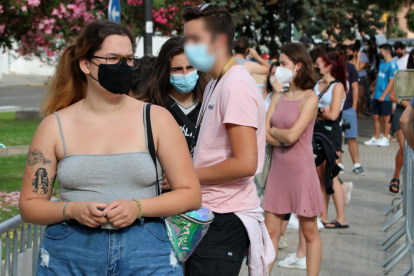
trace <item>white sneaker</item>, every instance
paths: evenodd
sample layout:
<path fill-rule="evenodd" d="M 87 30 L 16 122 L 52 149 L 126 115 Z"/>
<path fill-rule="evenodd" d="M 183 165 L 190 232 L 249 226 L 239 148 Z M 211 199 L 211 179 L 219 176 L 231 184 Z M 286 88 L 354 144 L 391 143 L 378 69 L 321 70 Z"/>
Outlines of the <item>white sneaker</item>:
<path fill-rule="evenodd" d="M 373 137 L 369 140 L 364 142 L 365 145 L 370 146 L 378 146 L 381 140 L 381 138 L 377 139 L 374 137 Z"/>
<path fill-rule="evenodd" d="M 285 236 L 281 236 L 279 240 L 278 250 L 279 249 L 284 249 L 288 247 L 287 238 Z"/>
<path fill-rule="evenodd" d="M 294 214 L 292 214 L 287 227 L 289 229 L 299 229 L 299 221 L 296 215 Z"/>
<path fill-rule="evenodd" d="M 278 263 L 278 264 L 280 267 L 289 268 L 301 269 L 306 270 L 306 257 L 300 258 L 300 259 L 296 257 L 296 253 L 291 253 L 293 254 L 290 254 L 283 260 Z"/>
<path fill-rule="evenodd" d="M 318 216 L 317 221 L 318 230 L 319 229 L 324 229 L 325 227 L 321 221 L 321 220 Z"/>
<path fill-rule="evenodd" d="M 379 141 L 378 146 L 385 147 L 389 146 L 389 139 L 388 139 L 384 137 L 381 139 L 379 139 Z"/>

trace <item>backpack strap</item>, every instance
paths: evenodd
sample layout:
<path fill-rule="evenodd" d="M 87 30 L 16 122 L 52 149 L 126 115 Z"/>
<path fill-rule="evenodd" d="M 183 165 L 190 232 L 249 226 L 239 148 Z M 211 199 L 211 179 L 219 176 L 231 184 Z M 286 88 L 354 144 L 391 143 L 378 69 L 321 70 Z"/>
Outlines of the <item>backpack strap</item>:
<path fill-rule="evenodd" d="M 144 106 L 144 122 L 146 134 L 147 146 L 149 152 L 154 163 L 155 168 L 156 172 L 156 183 L 155 187 L 157 196 L 161 194 L 160 187 L 159 188 L 158 170 L 156 153 L 155 149 L 155 145 L 152 131 L 150 114 L 151 104 L 147 103 Z"/>
<path fill-rule="evenodd" d="M 320 101 L 320 100 L 323 96 L 328 90 L 331 86 L 332 85 L 340 81 L 336 80 L 333 80 L 335 81 L 331 81 L 323 90 L 318 96 L 318 101 Z"/>

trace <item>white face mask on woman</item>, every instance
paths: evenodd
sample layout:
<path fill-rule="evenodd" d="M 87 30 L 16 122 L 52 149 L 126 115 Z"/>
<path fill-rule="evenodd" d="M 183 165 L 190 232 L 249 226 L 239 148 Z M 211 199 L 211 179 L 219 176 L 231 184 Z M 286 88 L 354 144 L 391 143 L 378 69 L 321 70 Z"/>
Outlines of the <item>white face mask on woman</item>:
<path fill-rule="evenodd" d="M 276 79 L 277 79 L 280 84 L 290 83 L 293 79 L 295 72 L 296 74 L 296 70 L 297 64 L 292 72 L 290 69 L 282 67 L 277 67 L 275 74 Z"/>

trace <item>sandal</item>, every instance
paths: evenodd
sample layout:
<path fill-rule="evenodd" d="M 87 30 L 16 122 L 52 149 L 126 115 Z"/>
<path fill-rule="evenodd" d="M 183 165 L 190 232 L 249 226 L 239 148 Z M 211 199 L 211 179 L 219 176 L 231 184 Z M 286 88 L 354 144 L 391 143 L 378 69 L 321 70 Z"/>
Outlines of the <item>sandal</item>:
<path fill-rule="evenodd" d="M 333 221 L 330 223 L 328 224 L 332 224 L 335 226 L 326 226 L 325 224 L 325 228 L 328 229 L 345 229 L 349 228 L 349 225 L 343 225 L 337 221 L 335 221 L 337 220 Z"/>
<path fill-rule="evenodd" d="M 321 219 L 321 222 L 326 229 L 326 225 L 331 223 L 327 222 L 323 222 Z"/>
<path fill-rule="evenodd" d="M 393 178 L 390 183 L 389 190 L 390 192 L 394 193 L 398 193 L 399 191 L 399 183 L 400 183 L 399 179 L 395 178 Z M 394 189 L 395 187 L 396 189 L 396 190 Z"/>

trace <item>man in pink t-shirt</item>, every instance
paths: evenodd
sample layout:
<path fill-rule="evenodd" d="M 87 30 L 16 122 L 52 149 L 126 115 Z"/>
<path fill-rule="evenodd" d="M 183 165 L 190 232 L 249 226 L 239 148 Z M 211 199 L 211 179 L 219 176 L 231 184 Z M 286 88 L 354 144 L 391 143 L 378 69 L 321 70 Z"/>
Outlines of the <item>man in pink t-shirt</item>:
<path fill-rule="evenodd" d="M 186 42 L 185 53 L 190 65 L 203 72 L 207 72 L 214 78 L 205 89 L 203 104 L 200 112 L 193 158 L 195 167 L 201 184 L 203 201 L 203 206 L 215 212 L 215 218 L 208 231 L 186 264 L 185 275 L 238 275 L 244 257 L 248 250 L 250 241 L 244 225 L 235 213 L 244 211 L 257 209 L 260 205 L 253 177 L 262 170 L 265 151 L 265 111 L 263 101 L 258 86 L 247 70 L 232 59 L 232 46 L 235 29 L 235 24 L 230 14 L 224 7 L 207 4 L 193 8 L 186 8 L 182 14 L 186 23 L 184 29 Z"/>

